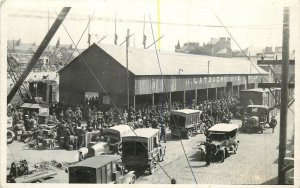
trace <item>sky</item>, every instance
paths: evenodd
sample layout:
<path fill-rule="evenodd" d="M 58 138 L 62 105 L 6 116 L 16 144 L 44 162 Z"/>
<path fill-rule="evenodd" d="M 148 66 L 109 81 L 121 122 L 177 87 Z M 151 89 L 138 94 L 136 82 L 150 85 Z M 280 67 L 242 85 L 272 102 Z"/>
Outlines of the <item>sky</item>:
<path fill-rule="evenodd" d="M 115 19 L 117 20 L 116 25 L 116 29 L 119 44 L 124 41 L 128 28 L 133 35 L 130 40 L 130 45 L 138 48 L 142 48 L 143 30 L 147 38 L 147 45 L 151 44 L 155 39 L 163 35 L 163 37 L 157 45 L 158 48 L 163 51 L 173 51 L 178 40 L 182 44 L 186 42 L 199 42 L 201 45 L 210 41 L 211 38 L 226 37 L 231 37 L 222 26 L 225 25 L 238 44 L 232 40 L 232 49 L 236 50 L 239 49 L 237 44 L 243 49 L 249 46 L 253 46 L 261 48 L 268 46 L 282 46 L 282 32 L 283 6 L 290 6 L 290 49 L 295 49 L 297 41 L 297 25 L 299 21 L 298 8 L 299 1 L 289 0 L 285 1 L 281 0 L 174 0 L 118 0 L 110 1 L 106 0 L 90 1 L 55 1 L 29 0 L 25 1 L 17 0 L 9 0 L 7 3 L 7 39 L 20 39 L 26 43 L 40 43 L 48 30 L 48 11 L 49 13 L 49 26 L 53 23 L 57 15 L 63 6 L 72 6 L 71 10 L 64 21 L 65 26 L 76 44 L 82 35 L 82 38 L 79 43 L 79 48 L 84 49 L 88 47 L 87 38 L 87 31 L 83 33 L 91 16 L 90 31 L 92 38 L 92 42 L 98 42 L 102 37 L 107 36 L 102 42 L 108 44 L 113 44 L 115 31 Z M 51 41 L 50 45 L 55 45 L 59 37 L 61 43 L 66 44 L 73 44 L 64 28 L 61 26 Z M 150 17 L 152 22 L 152 30 L 151 27 Z M 146 22 L 144 27 L 144 17 Z M 222 24 L 217 18 L 221 19 Z M 160 22 L 159 27 L 157 22 Z"/>

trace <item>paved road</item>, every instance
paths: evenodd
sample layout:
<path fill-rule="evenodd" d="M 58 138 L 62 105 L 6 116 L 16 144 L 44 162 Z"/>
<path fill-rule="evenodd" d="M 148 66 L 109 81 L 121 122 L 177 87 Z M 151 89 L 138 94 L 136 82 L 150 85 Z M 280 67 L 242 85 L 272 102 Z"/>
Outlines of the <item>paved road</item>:
<path fill-rule="evenodd" d="M 278 154 L 279 132 L 279 115 L 277 115 L 278 125 L 275 130 L 275 133 L 272 133 L 271 129 L 267 129 L 263 134 L 239 134 L 239 141 L 240 141 L 238 153 L 227 158 L 224 163 L 212 163 L 209 167 L 205 166 L 205 161 L 199 161 L 199 154 L 198 145 L 206 138 L 201 134 L 197 135 L 187 140 L 181 140 L 185 149 L 197 182 L 200 184 L 261 184 L 267 182 L 273 184 L 274 181 L 268 182 L 277 176 L 277 162 Z M 173 177 L 181 184 L 196 184 L 186 159 L 179 139 L 172 138 L 169 131 L 167 133 L 167 153 L 164 161 L 160 163 L 169 176 Z M 8 146 L 14 155 L 12 156 L 8 148 L 8 166 L 14 160 L 26 159 L 32 164 L 39 161 L 49 161 L 53 159 L 65 163 L 74 163 L 77 159 L 77 151 L 53 150 L 43 150 L 45 151 L 29 150 L 25 148 L 23 143 L 15 142 Z M 166 184 L 170 183 L 170 179 L 166 176 L 158 165 L 153 175 L 142 174 L 137 180 L 136 184 Z M 68 174 L 61 170 L 57 170 L 58 175 L 51 179 L 46 180 L 45 183 L 68 183 Z M 289 110 L 288 137 L 288 147 L 293 130 L 293 120 Z"/>
<path fill-rule="evenodd" d="M 191 172 L 191 168 L 198 184 L 264 184 L 262 183 L 272 184 L 276 183 L 277 169 L 278 148 L 279 140 L 279 113 L 277 116 L 278 124 L 273 134 L 271 129 L 266 129 L 263 134 L 239 134 L 239 141 L 240 141 L 238 153 L 227 158 L 224 163 L 212 163 L 209 167 L 205 166 L 205 161 L 199 161 L 199 154 L 197 145 L 206 138 L 202 135 L 198 135 L 192 139 L 183 141 L 191 167 L 190 169 L 186 159 L 182 151 L 183 151 L 179 141 L 171 141 L 167 142 L 167 154 L 165 162 L 161 163 L 162 166 L 169 176 L 174 177 L 179 184 L 195 184 L 195 181 Z M 136 183 L 141 184 L 147 183 L 160 184 L 170 183 L 170 179 L 165 174 L 158 165 L 154 174 L 150 176 L 144 175 L 138 178 Z M 289 111 L 288 132 L 288 145 L 289 145 L 293 130 L 293 118 L 291 111 Z"/>

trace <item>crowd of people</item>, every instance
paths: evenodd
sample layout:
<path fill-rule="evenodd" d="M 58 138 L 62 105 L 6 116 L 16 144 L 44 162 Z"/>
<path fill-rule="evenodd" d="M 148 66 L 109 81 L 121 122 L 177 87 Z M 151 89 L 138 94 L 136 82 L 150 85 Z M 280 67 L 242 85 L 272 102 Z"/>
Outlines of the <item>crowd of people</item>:
<path fill-rule="evenodd" d="M 52 106 L 50 115 L 47 119 L 47 124 L 55 125 L 55 133 L 52 135 L 57 139 L 59 143 L 63 143 L 63 148 L 68 148 L 72 139 L 77 138 L 78 140 L 78 147 L 82 147 L 84 140 L 84 136 L 86 132 L 98 131 L 102 132 L 105 128 L 120 124 L 127 124 L 135 128 L 149 127 L 156 128 L 160 128 L 162 133 L 165 133 L 170 123 L 170 111 L 186 108 L 202 110 L 202 113 L 199 119 L 205 124 L 206 129 L 219 122 L 229 122 L 233 115 L 236 111 L 236 107 L 239 102 L 238 98 L 230 97 L 223 97 L 217 100 L 206 100 L 197 104 L 194 99 L 190 105 L 178 102 L 174 102 L 170 104 L 166 102 L 154 105 L 145 105 L 144 107 L 136 108 L 132 106 L 127 109 L 122 110 L 111 107 L 103 107 L 100 103 L 99 98 L 86 99 L 83 104 L 79 105 L 73 109 L 70 106 L 65 109 L 61 105 Z M 39 122 L 39 115 L 35 112 L 23 111 L 21 107 L 17 105 L 18 106 L 9 106 L 8 113 L 12 116 L 14 129 L 25 131 L 33 133 L 40 129 Z M 165 141 L 165 135 L 161 138 Z"/>

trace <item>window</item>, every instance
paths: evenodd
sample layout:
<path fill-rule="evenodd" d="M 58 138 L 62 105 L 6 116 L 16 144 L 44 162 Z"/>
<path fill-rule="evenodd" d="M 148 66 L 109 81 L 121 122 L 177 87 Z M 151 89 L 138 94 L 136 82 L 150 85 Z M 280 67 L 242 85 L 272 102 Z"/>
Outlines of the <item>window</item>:
<path fill-rule="evenodd" d="M 158 135 L 154 137 L 154 148 L 157 148 L 158 146 Z"/>
<path fill-rule="evenodd" d="M 101 183 L 103 184 L 107 183 L 106 174 L 106 169 L 104 165 L 101 169 Z"/>
<path fill-rule="evenodd" d="M 170 118 L 170 124 L 172 125 L 185 126 L 186 121 L 185 117 L 183 117 L 175 115 L 171 115 Z"/>
<path fill-rule="evenodd" d="M 112 169 L 111 171 L 112 167 L 112 163 L 110 163 L 106 165 L 107 178 L 107 182 L 111 182 L 112 180 Z"/>

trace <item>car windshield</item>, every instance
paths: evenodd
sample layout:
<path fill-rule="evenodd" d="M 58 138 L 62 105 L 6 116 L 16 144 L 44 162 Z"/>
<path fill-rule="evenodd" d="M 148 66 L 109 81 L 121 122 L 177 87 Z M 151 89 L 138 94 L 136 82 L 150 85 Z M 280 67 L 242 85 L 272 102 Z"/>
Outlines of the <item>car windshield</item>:
<path fill-rule="evenodd" d="M 225 133 L 210 133 L 209 138 L 212 140 L 217 141 L 221 141 L 226 139 L 226 137 Z"/>
<path fill-rule="evenodd" d="M 111 143 L 111 144 L 120 142 L 120 136 L 117 134 L 110 133 L 106 133 L 105 135 L 106 141 L 109 137 L 109 143 Z"/>
<path fill-rule="evenodd" d="M 267 111 L 263 108 L 253 107 L 248 107 L 247 109 L 247 113 L 250 115 L 254 115 L 265 114 L 266 112 Z"/>
<path fill-rule="evenodd" d="M 173 125 L 185 126 L 186 118 L 181 116 L 175 115 L 171 115 L 170 118 L 170 124 Z"/>

